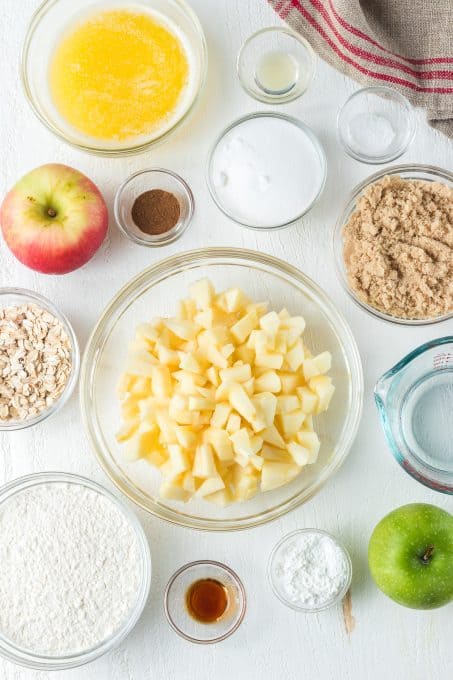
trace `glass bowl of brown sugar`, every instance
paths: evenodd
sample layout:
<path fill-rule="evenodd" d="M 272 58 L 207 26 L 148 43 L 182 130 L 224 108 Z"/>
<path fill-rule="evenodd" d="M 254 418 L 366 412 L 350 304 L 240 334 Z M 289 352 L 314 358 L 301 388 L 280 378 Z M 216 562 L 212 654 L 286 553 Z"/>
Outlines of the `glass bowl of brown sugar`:
<path fill-rule="evenodd" d="M 179 238 L 187 228 L 192 218 L 194 207 L 194 199 L 191 189 L 184 179 L 172 171 L 160 168 L 153 168 L 134 173 L 121 184 L 116 194 L 114 204 L 114 213 L 117 224 L 124 235 L 137 244 L 150 247 L 162 246 L 171 243 Z"/>

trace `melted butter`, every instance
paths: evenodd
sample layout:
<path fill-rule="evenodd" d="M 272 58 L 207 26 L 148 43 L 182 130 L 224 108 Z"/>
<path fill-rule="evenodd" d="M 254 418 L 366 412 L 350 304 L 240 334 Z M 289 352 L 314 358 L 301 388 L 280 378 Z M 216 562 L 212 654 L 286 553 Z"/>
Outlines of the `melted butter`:
<path fill-rule="evenodd" d="M 165 123 L 176 109 L 188 81 L 189 69 L 187 56 L 180 39 L 152 15 L 124 9 L 106 11 L 93 15 L 70 30 L 57 46 L 51 61 L 49 74 L 51 94 L 61 116 L 76 129 L 88 136 L 112 140 L 124 140 L 148 134 Z"/>

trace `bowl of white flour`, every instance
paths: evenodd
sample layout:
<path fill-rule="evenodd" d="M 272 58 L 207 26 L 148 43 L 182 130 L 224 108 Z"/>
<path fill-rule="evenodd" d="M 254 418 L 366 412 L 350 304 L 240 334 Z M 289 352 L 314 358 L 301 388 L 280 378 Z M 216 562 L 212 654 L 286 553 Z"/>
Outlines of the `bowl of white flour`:
<path fill-rule="evenodd" d="M 92 661 L 116 646 L 129 634 L 143 611 L 149 593 L 151 574 L 151 561 L 148 543 L 142 528 L 134 514 L 113 495 L 101 486 L 85 478 L 65 473 L 41 473 L 22 477 L 0 489 L 0 654 L 14 662 L 28 667 L 45 670 L 61 670 L 81 665 Z"/>

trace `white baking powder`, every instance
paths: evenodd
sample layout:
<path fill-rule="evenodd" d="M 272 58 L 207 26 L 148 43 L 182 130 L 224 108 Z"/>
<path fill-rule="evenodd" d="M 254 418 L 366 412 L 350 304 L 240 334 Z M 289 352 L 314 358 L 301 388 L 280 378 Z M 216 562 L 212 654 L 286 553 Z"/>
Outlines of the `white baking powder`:
<path fill-rule="evenodd" d="M 138 542 L 133 529 L 122 512 L 111 501 L 95 491 L 78 484 L 54 482 L 29 488 L 7 501 L 0 511 L 0 632 L 13 643 L 32 652 L 56 656 L 85 651 L 99 644 L 120 628 L 137 599 L 141 576 L 141 560 Z"/>
<path fill-rule="evenodd" d="M 307 133 L 296 124 L 284 119 L 263 116 L 246 120 L 231 129 L 218 144 L 212 156 L 211 173 L 216 197 L 223 209 L 235 219 L 247 225 L 264 228 L 284 224 L 293 220 L 303 213 L 315 199 L 323 184 L 323 166 L 321 157 L 314 143 Z"/>
<path fill-rule="evenodd" d="M 344 552 L 334 541 L 331 537 L 325 534 L 316 532 L 302 532 L 295 535 L 282 545 L 274 559 L 274 571 L 277 588 L 285 599 L 297 606 L 316 609 L 332 601 L 344 588 L 349 575 L 349 565 Z"/>

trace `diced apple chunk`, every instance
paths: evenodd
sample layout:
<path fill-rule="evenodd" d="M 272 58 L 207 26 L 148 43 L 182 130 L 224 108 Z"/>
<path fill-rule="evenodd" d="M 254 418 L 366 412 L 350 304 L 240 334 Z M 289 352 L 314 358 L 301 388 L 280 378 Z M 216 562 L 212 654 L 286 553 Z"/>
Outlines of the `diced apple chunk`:
<path fill-rule="evenodd" d="M 286 413 L 279 416 L 283 433 L 287 436 L 291 437 L 299 432 L 305 419 L 305 413 L 300 409 L 296 410 L 291 413 Z"/>
<path fill-rule="evenodd" d="M 242 383 L 246 382 L 251 379 L 252 375 L 251 366 L 248 364 L 242 364 L 244 365 L 239 365 L 226 369 L 221 369 L 219 373 L 222 382 L 233 382 Z"/>
<path fill-rule="evenodd" d="M 190 340 L 195 338 L 199 329 L 197 325 L 191 321 L 187 320 L 167 319 L 165 322 L 166 327 L 175 335 L 179 338 L 186 340 Z"/>
<path fill-rule="evenodd" d="M 284 359 L 283 355 L 276 352 L 266 351 L 261 351 L 256 353 L 256 365 L 264 367 L 270 369 L 279 369 L 282 367 Z"/>
<path fill-rule="evenodd" d="M 190 499 L 192 494 L 174 482 L 165 480 L 162 483 L 159 490 L 159 494 L 162 499 L 179 501 L 186 502 Z"/>
<path fill-rule="evenodd" d="M 213 450 L 209 444 L 201 444 L 196 449 L 192 471 L 193 476 L 203 478 L 213 477 L 217 476 L 217 471 L 214 460 Z"/>
<path fill-rule="evenodd" d="M 319 414 L 327 410 L 335 390 L 330 377 L 325 375 L 319 375 L 310 379 L 309 384 L 310 388 L 315 392 L 318 398 L 317 407 L 315 413 Z"/>
<path fill-rule="evenodd" d="M 304 361 L 305 355 L 304 349 L 301 339 L 294 344 L 294 346 L 285 354 L 285 360 L 293 372 L 298 370 L 302 365 Z"/>
<path fill-rule="evenodd" d="M 330 370 L 331 366 L 331 356 L 330 352 L 326 351 L 321 353 L 316 356 L 305 360 L 303 364 L 303 369 L 305 378 L 307 381 L 311 378 L 318 375 L 322 375 L 326 373 Z"/>
<path fill-rule="evenodd" d="M 198 308 L 203 310 L 211 307 L 214 300 L 215 292 L 213 285 L 209 279 L 205 278 L 195 282 L 189 288 L 191 297 L 195 302 Z"/>
<path fill-rule="evenodd" d="M 280 327 L 281 321 L 278 315 L 274 310 L 262 316 L 259 323 L 261 329 L 265 331 L 269 336 L 274 337 L 277 333 Z"/>
<path fill-rule="evenodd" d="M 220 476 L 217 476 L 206 479 L 196 491 L 196 495 L 202 497 L 216 492 L 224 488 L 225 484 Z"/>
<path fill-rule="evenodd" d="M 317 459 L 320 448 L 320 443 L 319 438 L 316 432 L 301 431 L 297 434 L 297 438 L 298 442 L 308 450 L 309 454 L 309 463 L 315 463 Z"/>
<path fill-rule="evenodd" d="M 294 441 L 290 441 L 287 446 L 287 449 L 293 459 L 295 464 L 301 467 L 305 465 L 309 462 L 310 456 L 309 450 L 300 444 Z"/>
<path fill-rule="evenodd" d="M 297 393 L 302 411 L 307 415 L 315 413 L 316 411 L 318 399 L 317 395 L 306 386 L 302 386 L 297 388 Z"/>
<path fill-rule="evenodd" d="M 254 389 L 256 393 L 263 392 L 267 392 L 276 393 L 280 392 L 281 388 L 281 381 L 278 375 L 275 371 L 271 370 L 265 372 L 259 377 L 255 379 Z"/>
<path fill-rule="evenodd" d="M 283 463 L 267 460 L 266 459 L 261 471 L 261 491 L 268 491 L 279 487 L 287 483 L 297 476 L 300 472 L 300 467 L 294 464 Z"/>
<path fill-rule="evenodd" d="M 277 401 L 276 412 L 278 414 L 288 413 L 297 409 L 300 407 L 300 401 L 296 395 L 282 395 L 277 397 Z"/>
<path fill-rule="evenodd" d="M 272 424 L 271 426 L 263 430 L 260 434 L 264 441 L 270 444 L 280 448 L 285 448 L 285 442 L 283 438 L 280 434 L 276 426 Z"/>
<path fill-rule="evenodd" d="M 267 392 L 263 392 L 252 397 L 252 403 L 256 411 L 257 417 L 265 423 L 265 427 L 269 427 L 273 425 L 276 413 L 277 399 L 274 394 Z"/>
<path fill-rule="evenodd" d="M 190 458 L 187 452 L 178 444 L 172 444 L 168 446 L 169 458 L 174 471 L 179 473 L 186 471 L 191 467 Z"/>
<path fill-rule="evenodd" d="M 232 409 L 230 404 L 225 402 L 220 402 L 216 404 L 216 405 L 210 421 L 211 426 L 214 428 L 221 428 L 225 427 L 227 421 Z"/>
<path fill-rule="evenodd" d="M 242 386 L 238 384 L 233 384 L 228 395 L 231 406 L 246 420 L 250 422 L 256 417 L 256 410 L 252 402 Z"/>
<path fill-rule="evenodd" d="M 226 431 L 230 434 L 232 434 L 236 432 L 240 429 L 241 425 L 241 417 L 236 413 L 231 413 L 229 417 L 228 418 L 226 426 Z"/>
<path fill-rule="evenodd" d="M 249 312 L 238 321 L 231 327 L 231 332 L 238 343 L 244 343 L 247 339 L 250 334 L 254 329 L 257 322 L 257 316 L 255 312 Z"/>
<path fill-rule="evenodd" d="M 234 456 L 233 449 L 230 438 L 225 430 L 211 428 L 205 432 L 205 438 L 207 443 L 210 443 L 220 461 L 228 461 L 233 460 Z"/>
<path fill-rule="evenodd" d="M 249 433 L 246 428 L 242 428 L 229 436 L 232 443 L 235 454 L 248 458 L 255 454 L 251 444 L 250 439 Z"/>

